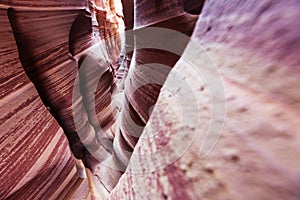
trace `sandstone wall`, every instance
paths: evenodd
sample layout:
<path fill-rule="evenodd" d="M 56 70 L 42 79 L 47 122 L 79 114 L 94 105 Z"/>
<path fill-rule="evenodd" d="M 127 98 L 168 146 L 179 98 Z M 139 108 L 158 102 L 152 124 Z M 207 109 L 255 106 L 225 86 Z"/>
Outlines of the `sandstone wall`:
<path fill-rule="evenodd" d="M 81 12 L 85 5 L 79 1 L 59 1 L 0 1 L 0 64 L 1 68 L 0 77 L 0 85 L 1 89 L 0 96 L 0 170 L 0 199 L 62 199 L 76 197 L 75 199 L 84 198 L 87 192 L 87 182 L 77 176 L 75 166 L 74 160 L 71 156 L 67 140 L 60 127 L 43 104 L 36 90 L 25 73 L 20 61 L 18 50 L 8 15 L 8 10 L 12 8 L 20 13 L 19 18 L 27 32 L 25 33 L 30 41 L 30 33 L 37 37 L 33 43 L 41 52 L 29 52 L 28 48 L 24 53 L 40 55 L 42 51 L 49 56 L 49 49 L 58 47 L 60 55 L 69 54 L 68 43 L 70 28 L 75 17 Z M 41 35 L 48 35 L 52 32 L 56 38 L 48 37 L 48 41 Z M 50 65 L 46 62 L 40 63 L 40 67 Z M 45 15 L 37 17 L 36 15 L 48 12 L 49 16 Z M 69 13 L 69 18 L 58 17 Z M 26 40 L 22 40 L 23 44 L 26 48 Z M 37 27 L 34 31 L 32 26 Z M 56 18 L 50 13 L 55 14 Z M 29 21 L 33 19 L 37 21 Z"/>
<path fill-rule="evenodd" d="M 230 1 L 206 0 L 190 42 L 182 57 L 172 69 L 159 96 L 158 101 L 134 150 L 129 166 L 110 195 L 110 199 L 208 199 L 299 199 L 300 158 L 299 89 L 300 46 L 299 13 L 300 5 L 297 0 L 234 0 Z M 73 160 L 68 147 L 68 143 L 61 128 L 43 105 L 36 90 L 26 75 L 20 61 L 17 46 L 8 16 L 11 8 L 19 12 L 24 30 L 31 29 L 29 23 L 32 18 L 36 20 L 34 33 L 37 56 L 44 50 L 44 60 L 38 65 L 48 67 L 47 54 L 56 48 L 61 53 L 56 55 L 58 59 L 52 65 L 63 63 L 72 65 L 75 56 L 93 44 L 88 42 L 88 38 L 68 41 L 72 23 L 86 5 L 80 1 L 28 1 L 2 0 L 0 4 L 0 88 L 0 199 L 84 199 L 87 193 L 87 182 L 77 176 Z M 163 7 L 157 0 L 138 4 L 138 15 L 147 17 L 143 9 L 152 12 L 152 6 L 158 4 Z M 100 185 L 99 180 L 95 179 L 99 192 L 108 198 L 108 194 Z M 136 28 L 146 27 L 142 16 L 136 24 Z M 50 22 L 48 29 L 38 29 L 44 20 Z M 50 32 L 55 32 L 52 39 L 39 37 Z M 220 127 L 223 133 L 218 137 L 219 130 L 213 130 L 209 127 Z M 161 12 L 151 25 L 160 20 Z M 49 14 L 35 17 L 43 12 Z M 28 19 L 24 13 L 31 13 Z M 177 15 L 177 10 L 169 13 Z M 31 32 L 26 30 L 22 34 Z"/>
<path fill-rule="evenodd" d="M 299 179 L 300 175 L 299 122 L 299 74 L 300 60 L 298 55 L 300 51 L 299 34 L 299 9 L 300 5 L 298 1 L 264 0 L 247 1 L 237 0 L 229 1 L 207 0 L 198 21 L 190 43 L 183 56 L 172 70 L 161 92 L 157 103 L 132 156 L 129 166 L 111 195 L 111 199 L 268 199 L 300 199 Z M 209 129 L 209 123 L 221 128 L 224 121 L 224 127 L 217 143 L 207 156 L 204 147 L 209 148 L 218 135 L 206 135 Z M 224 88 L 224 96 L 214 93 L 218 90 L 215 87 L 220 77 Z M 221 115 L 214 115 L 216 109 L 221 111 L 226 106 L 226 119 Z M 219 74 L 214 70 L 213 66 L 217 67 Z M 202 48 L 206 51 L 198 50 Z"/>

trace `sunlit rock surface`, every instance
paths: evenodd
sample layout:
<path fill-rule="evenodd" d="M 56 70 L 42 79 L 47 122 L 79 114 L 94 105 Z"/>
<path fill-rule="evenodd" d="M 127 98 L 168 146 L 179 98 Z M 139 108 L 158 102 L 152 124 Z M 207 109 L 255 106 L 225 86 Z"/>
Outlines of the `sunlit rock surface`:
<path fill-rule="evenodd" d="M 127 117 L 139 117 L 146 127 L 138 140 L 131 140 L 134 151 L 127 169 L 109 196 L 97 178 L 93 177 L 97 187 L 104 198 L 117 199 L 242 199 L 300 199 L 300 155 L 300 123 L 299 60 L 300 45 L 299 14 L 300 4 L 295 0 L 256 0 L 250 1 L 234 0 L 230 1 L 206 0 L 191 40 L 183 54 L 190 62 L 185 59 L 173 59 L 172 68 L 151 115 L 148 111 L 150 106 L 142 106 L 146 102 L 134 97 L 128 99 L 134 107 L 123 107 L 129 111 L 124 113 L 124 129 Z M 79 178 L 63 131 L 43 104 L 36 90 L 27 76 L 21 63 L 34 62 L 43 67 L 60 66 L 62 77 L 71 76 L 76 72 L 77 65 L 73 57 L 94 43 L 89 37 L 78 37 L 86 34 L 84 28 L 86 24 L 84 14 L 78 21 L 79 30 L 71 24 L 87 5 L 84 1 L 0 1 L 0 112 L 0 199 L 83 199 L 87 196 L 88 185 L 86 179 Z M 168 7 L 173 2 L 141 1 L 136 2 L 136 19 L 135 30 L 150 26 L 168 27 L 178 31 L 191 33 L 191 29 L 187 30 L 182 26 L 161 22 L 171 20 L 165 15 L 181 17 L 184 12 L 180 5 L 175 3 L 173 10 Z M 25 40 L 16 41 L 8 15 L 12 8 L 18 15 L 23 31 L 28 39 L 33 38 L 36 51 L 32 52 L 34 56 L 43 55 L 41 60 L 28 59 L 29 47 Z M 206 136 L 211 124 L 221 128 L 222 135 Z M 225 92 L 216 94 L 211 84 L 221 80 L 223 84 L 219 89 Z M 146 61 L 161 60 L 154 56 L 150 60 L 145 57 L 147 50 L 139 54 L 137 58 Z M 34 32 L 28 24 L 31 19 L 36 19 Z M 19 59 L 17 43 L 25 48 Z M 111 186 L 110 176 L 106 176 L 104 187 Z M 206 141 L 217 142 L 215 146 L 202 146 Z M 156 101 L 159 90 L 149 94 Z M 56 54 L 47 54 L 46 50 L 55 50 Z M 211 115 L 218 108 L 220 116 Z M 48 29 L 40 28 L 47 21 Z M 54 33 L 51 37 L 45 37 L 49 32 Z M 188 15 L 184 13 L 183 18 L 188 20 Z M 49 71 L 45 76 L 55 75 Z M 169 13 L 160 12 L 168 8 Z M 69 37 L 73 29 L 74 38 Z M 128 29 L 135 27 L 129 23 Z M 43 74 L 34 71 L 39 77 Z M 61 83 L 62 92 L 66 89 Z M 198 16 L 191 16 L 194 21 Z M 33 14 L 28 17 L 25 13 Z M 133 82 L 141 81 L 136 78 Z M 132 7 L 126 11 L 131 12 Z"/>
<path fill-rule="evenodd" d="M 170 74 L 161 92 L 159 98 L 148 123 L 134 151 L 129 166 L 111 195 L 111 199 L 266 199 L 300 199 L 299 179 L 300 175 L 299 122 L 299 74 L 300 60 L 297 55 L 300 51 L 299 34 L 299 11 L 300 4 L 296 1 L 225 1 L 211 0 L 206 2 L 195 29 L 192 38 L 198 48 L 203 48 L 202 53 L 195 54 L 196 49 L 190 44 L 185 51 L 183 57 L 192 59 L 192 63 L 188 63 L 183 59 L 179 60 L 171 72 L 182 76 L 178 79 Z M 213 109 L 223 109 L 219 105 L 226 106 L 226 118 L 222 132 L 216 145 L 205 158 L 200 158 L 203 142 L 215 137 L 206 137 L 212 117 Z M 222 78 L 225 94 L 223 99 L 221 94 L 213 105 L 210 97 L 215 96 L 213 87 L 207 83 L 211 80 L 217 82 L 219 75 L 208 76 L 212 70 L 211 59 L 215 64 Z M 222 123 L 222 116 L 218 116 L 216 123 Z M 169 86 L 173 86 L 176 92 L 172 93 Z M 187 88 L 191 89 L 190 94 L 183 90 Z M 197 104 L 192 103 L 196 100 Z"/>

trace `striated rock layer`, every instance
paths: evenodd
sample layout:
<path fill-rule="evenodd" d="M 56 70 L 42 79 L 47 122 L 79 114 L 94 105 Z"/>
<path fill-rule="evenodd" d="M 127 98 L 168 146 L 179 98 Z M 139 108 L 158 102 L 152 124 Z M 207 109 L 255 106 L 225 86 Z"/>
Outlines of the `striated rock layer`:
<path fill-rule="evenodd" d="M 1 4 L 0 15 L 1 26 L 0 31 L 1 36 L 0 40 L 1 68 L 0 80 L 1 88 L 0 106 L 1 111 L 0 118 L 0 149 L 0 189 L 0 199 L 44 199 L 55 198 L 62 194 L 62 191 L 66 192 L 62 197 L 71 192 L 72 184 L 77 189 L 76 183 L 80 183 L 74 167 L 74 161 L 71 157 L 68 147 L 68 143 L 61 129 L 54 119 L 43 105 L 33 85 L 28 79 L 18 58 L 18 51 L 8 17 L 8 10 L 5 5 Z"/>
<path fill-rule="evenodd" d="M 166 43 L 172 46 L 175 46 L 177 38 L 167 34 L 160 34 L 154 30 L 152 34 L 147 28 L 168 29 L 179 32 L 188 36 L 192 34 L 195 23 L 199 15 L 191 15 L 183 10 L 183 1 L 166 1 L 162 2 L 152 1 L 135 1 L 134 16 L 128 14 L 133 11 L 132 7 L 126 8 L 127 5 L 132 6 L 132 2 L 128 1 L 122 1 L 124 9 L 126 30 L 125 37 L 126 35 L 125 45 L 127 64 L 129 70 L 124 85 L 124 98 L 120 124 L 117 124 L 117 128 L 116 138 L 114 142 L 115 146 L 119 146 L 119 150 L 115 155 L 125 167 L 127 166 L 131 154 L 148 120 L 161 88 L 170 71 L 180 57 L 186 45 L 188 40 L 177 44 L 178 54 L 166 51 L 169 49 L 161 49 L 154 47 L 158 40 L 162 43 Z"/>
<path fill-rule="evenodd" d="M 106 7 L 114 8 L 112 1 L 96 1 L 93 6 L 84 1 L 60 1 L 56 0 L 38 1 L 5 0 L 0 2 L 0 87 L 0 199 L 85 199 L 88 187 L 87 181 L 76 174 L 75 163 L 68 146 L 69 142 L 76 157 L 81 158 L 92 167 L 95 161 L 84 148 L 89 147 L 100 155 L 110 166 L 98 166 L 94 179 L 97 189 L 105 198 L 116 199 L 278 199 L 300 199 L 299 179 L 300 174 L 299 75 L 300 58 L 299 3 L 295 0 L 260 0 L 244 1 L 240 0 L 224 1 L 215 0 L 199 1 L 188 0 L 180 1 L 142 1 L 122 0 L 126 30 L 135 30 L 125 33 L 125 50 L 121 52 L 120 45 L 121 39 L 116 36 L 106 41 L 101 55 L 88 54 L 99 40 L 116 34 L 119 19 L 113 9 L 106 11 Z M 121 123 L 115 124 L 110 132 L 101 132 L 110 128 L 114 122 L 117 111 L 112 105 L 112 96 L 118 78 L 123 79 L 124 97 L 121 109 Z M 149 28 L 168 28 L 183 36 L 174 39 L 168 35 L 149 34 Z M 139 48 L 157 42 L 175 48 L 180 54 L 156 48 Z M 119 52 L 125 59 L 114 78 Z M 121 163 L 122 167 L 115 169 L 108 168 Z M 103 76 L 98 80 L 99 69 L 103 70 Z M 119 180 L 120 170 L 126 170 Z M 72 107 L 78 114 L 73 118 Z M 100 146 L 100 141 L 106 141 L 104 147 Z M 95 107 L 91 103 L 96 95 Z M 91 85 L 96 86 L 96 92 L 91 89 Z M 78 70 L 81 76 L 76 82 Z M 96 109 L 96 115 L 88 115 Z M 78 135 L 82 134 L 83 139 L 79 141 Z M 78 133 L 76 123 L 81 125 Z"/>
<path fill-rule="evenodd" d="M 1 5 L 1 52 L 1 92 L 1 141 L 1 182 L 0 199 L 62 199 L 69 198 L 80 199 L 85 197 L 87 193 L 87 182 L 79 177 L 76 173 L 74 158 L 70 155 L 69 144 L 74 155 L 83 160 L 87 167 L 93 168 L 95 158 L 90 155 L 86 148 L 95 152 L 100 152 L 100 156 L 109 156 L 106 150 L 99 143 L 98 138 L 105 140 L 112 140 L 113 136 L 101 131 L 109 128 L 113 122 L 114 111 L 111 105 L 111 94 L 114 87 L 113 72 L 109 65 L 109 57 L 103 54 L 92 54 L 95 50 L 89 48 L 99 48 L 101 32 L 104 27 L 97 27 L 93 22 L 91 14 L 87 10 L 87 2 L 76 1 L 60 3 L 56 1 L 32 2 L 17 2 L 11 1 Z M 101 194 L 107 195 L 106 189 L 101 184 L 99 179 L 94 177 L 98 188 Z M 95 85 L 96 92 L 92 91 L 89 85 Z M 97 110 L 95 115 L 89 116 L 93 110 Z M 98 79 L 99 71 L 103 72 L 102 77 Z M 95 104 L 88 103 L 96 99 Z M 95 108 L 90 107 L 92 104 Z"/>

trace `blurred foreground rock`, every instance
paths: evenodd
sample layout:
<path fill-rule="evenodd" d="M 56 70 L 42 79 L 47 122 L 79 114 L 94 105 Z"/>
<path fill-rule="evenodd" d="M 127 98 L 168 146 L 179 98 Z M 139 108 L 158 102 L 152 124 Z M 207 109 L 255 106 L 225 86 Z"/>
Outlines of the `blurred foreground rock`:
<path fill-rule="evenodd" d="M 99 180 L 95 178 L 98 189 L 104 197 L 112 199 L 171 199 L 175 200 L 220 199 L 279 199 L 296 200 L 300 198 L 300 94 L 299 89 L 300 53 L 300 3 L 295 0 L 234 0 L 230 1 L 206 0 L 191 39 L 181 58 L 172 69 L 162 89 L 148 122 L 135 147 L 128 167 L 116 186 L 109 195 L 101 186 Z M 72 66 L 73 61 L 68 52 L 75 55 L 92 44 L 83 38 L 69 43 L 69 30 L 75 17 L 86 8 L 86 3 L 75 1 L 29 1 L 0 1 L 0 88 L 0 199 L 84 199 L 87 193 L 88 185 L 86 180 L 78 177 L 75 168 L 75 164 L 68 147 L 68 143 L 61 128 L 43 105 L 33 85 L 27 77 L 19 59 L 17 46 L 8 17 L 8 9 L 12 7 L 21 12 L 39 12 L 46 10 L 52 20 L 48 30 L 38 30 L 42 33 L 55 32 L 56 40 L 47 41 L 62 52 L 56 61 L 59 66 L 61 59 L 67 59 Z M 165 13 L 154 14 L 153 18 L 147 17 L 154 5 L 163 8 L 166 4 L 151 0 L 140 3 L 136 8 L 140 17 L 135 28 L 141 28 L 147 25 L 155 25 Z M 41 41 L 39 32 L 32 32 L 37 38 L 35 45 L 43 45 L 53 50 L 48 44 Z M 49 64 L 46 59 L 42 66 L 56 65 L 55 61 Z M 59 18 L 52 17 L 54 12 L 60 13 Z M 23 15 L 24 23 L 31 19 Z M 178 10 L 169 11 L 176 16 Z M 41 17 L 36 23 L 43 23 Z M 209 130 L 214 133 L 207 136 Z M 216 126 L 219 130 L 210 129 Z M 130 99 L 134 105 L 135 99 Z"/>
<path fill-rule="evenodd" d="M 193 59 L 189 64 L 182 58 L 175 65 L 165 83 L 149 121 L 134 151 L 129 166 L 111 195 L 111 199 L 274 199 L 300 199 L 299 179 L 300 175 L 300 142 L 299 81 L 300 59 L 298 55 L 300 51 L 299 9 L 300 5 L 297 1 L 238 1 L 227 1 L 207 0 L 197 24 L 191 40 L 204 50 L 196 55 L 191 41 L 182 57 Z M 222 105 L 226 106 L 226 117 L 223 130 L 216 145 L 205 158 L 200 158 L 200 150 L 204 142 L 215 137 L 206 137 L 210 122 L 222 123 L 222 116 L 212 119 L 213 109 L 222 109 Z M 223 99 L 221 94 L 212 106 L 211 96 L 216 96 L 214 88 L 206 82 L 217 81 L 222 78 L 225 94 Z M 214 62 L 220 74 L 215 74 L 210 61 Z M 189 93 L 179 88 L 190 88 Z M 181 75 L 178 79 L 172 73 Z M 170 91 L 172 85 L 174 90 Z M 196 108 L 194 102 L 196 98 Z"/>

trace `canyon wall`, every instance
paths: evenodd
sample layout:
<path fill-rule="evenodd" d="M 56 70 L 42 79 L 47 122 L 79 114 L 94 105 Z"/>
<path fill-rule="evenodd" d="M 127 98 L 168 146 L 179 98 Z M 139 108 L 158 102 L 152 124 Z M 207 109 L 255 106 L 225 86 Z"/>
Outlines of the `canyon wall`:
<path fill-rule="evenodd" d="M 182 3 L 174 3 L 173 10 L 168 7 L 173 2 L 145 1 L 135 0 L 135 22 L 127 24 L 127 30 L 134 29 L 138 35 L 149 28 L 170 28 L 181 44 L 179 56 L 169 52 L 142 50 L 133 57 L 125 89 L 130 95 L 136 91 L 129 86 L 132 81 L 138 85 L 140 75 L 146 76 L 140 72 L 141 62 L 160 62 L 171 67 L 163 79 L 164 86 L 158 85 L 155 93 L 148 92 L 154 87 L 142 88 L 148 96 L 153 97 L 150 104 L 138 95 L 129 97 L 128 101 L 134 106 L 125 108 L 130 111 L 124 114 L 126 120 L 140 114 L 141 127 L 145 127 L 138 139 L 127 139 L 132 142 L 129 151 L 133 151 L 128 167 L 110 194 L 104 188 L 98 178 L 94 177 L 97 188 L 104 198 L 117 199 L 257 199 L 287 199 L 296 200 L 300 198 L 300 148 L 300 122 L 300 103 L 299 81 L 300 61 L 299 57 L 300 47 L 299 13 L 300 5 L 297 0 L 234 0 L 230 1 L 206 0 L 203 7 L 186 1 Z M 76 172 L 75 163 L 68 146 L 68 141 L 59 125 L 44 105 L 36 89 L 40 82 L 33 84 L 24 63 L 34 62 L 40 71 L 28 70 L 40 76 L 46 71 L 47 77 L 59 75 L 66 78 L 67 83 L 74 79 L 79 55 L 94 44 L 89 34 L 85 33 L 91 22 L 85 18 L 87 3 L 71 0 L 65 1 L 51 0 L 43 1 L 1 0 L 0 5 L 0 88 L 0 199 L 84 199 L 89 191 L 86 179 L 79 178 Z M 61 97 L 67 97 L 69 91 L 60 80 L 54 80 L 62 92 Z M 161 42 L 161 37 L 151 36 L 154 42 Z M 131 21 L 132 3 L 127 14 Z M 80 28 L 72 27 L 77 20 Z M 195 26 L 194 31 L 184 26 Z M 18 32 L 13 30 L 18 22 Z M 175 22 L 171 20 L 171 16 L 176 17 Z M 171 11 L 163 13 L 164 8 Z M 166 38 L 165 43 L 173 41 Z M 107 185 L 111 183 L 108 175 Z M 32 52 L 25 48 L 34 48 Z M 155 102 L 154 110 L 150 107 Z M 199 18 L 196 14 L 201 11 Z"/>
<path fill-rule="evenodd" d="M 84 15 L 86 3 L 82 1 L 51 1 L 1 1 L 0 8 L 0 42 L 0 57 L 1 67 L 0 82 L 1 86 L 0 105 L 1 109 L 0 138 L 0 199 L 55 199 L 84 198 L 88 191 L 87 180 L 77 177 L 74 159 L 71 155 L 67 139 L 59 125 L 50 113 L 51 109 L 43 105 L 40 96 L 52 96 L 54 100 L 58 100 L 62 97 L 68 99 L 67 83 L 78 69 L 73 57 L 93 45 L 85 33 L 90 31 L 88 27 Z M 64 100 L 57 103 L 63 106 Z M 35 89 L 39 89 L 40 95 Z M 29 79 L 34 81 L 35 86 Z M 75 26 L 80 26 L 81 30 Z"/>
<path fill-rule="evenodd" d="M 298 55 L 300 51 L 299 10 L 300 5 L 298 1 L 268 1 L 244 1 L 238 0 L 228 1 L 206 0 L 191 39 L 181 58 L 170 73 L 162 89 L 149 121 L 134 150 L 128 168 L 111 194 L 111 199 L 273 199 L 299 199 L 300 156 L 299 143 L 300 118 L 299 107 L 299 80 L 300 60 Z M 211 130 L 217 126 L 220 130 Z"/>

